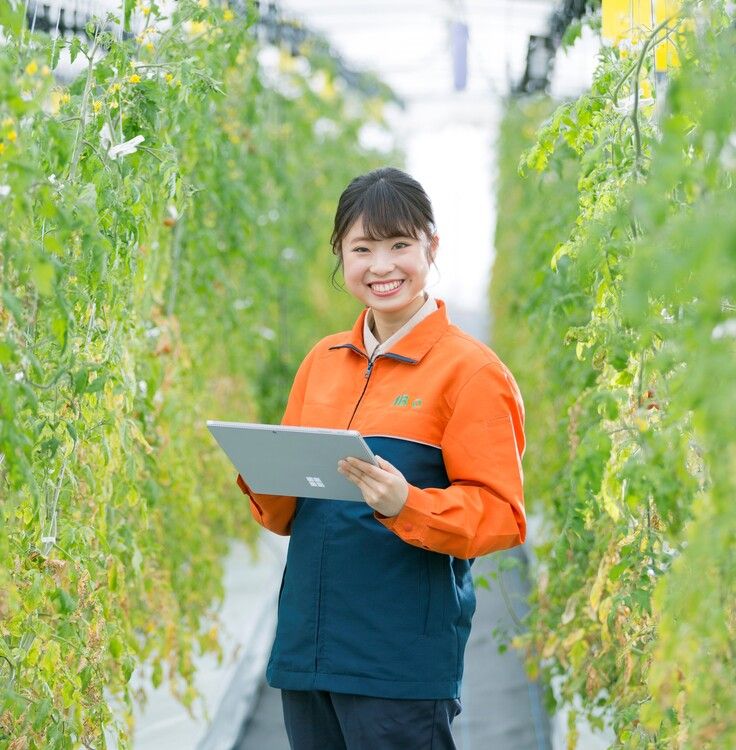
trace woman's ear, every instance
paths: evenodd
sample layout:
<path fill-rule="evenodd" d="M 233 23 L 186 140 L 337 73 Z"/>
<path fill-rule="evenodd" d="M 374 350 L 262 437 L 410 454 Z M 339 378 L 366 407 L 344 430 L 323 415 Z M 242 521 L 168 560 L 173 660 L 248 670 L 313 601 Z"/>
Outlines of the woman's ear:
<path fill-rule="evenodd" d="M 429 252 L 430 262 L 434 262 L 439 246 L 439 241 L 440 239 L 438 234 L 434 234 L 430 242 L 429 248 Z"/>

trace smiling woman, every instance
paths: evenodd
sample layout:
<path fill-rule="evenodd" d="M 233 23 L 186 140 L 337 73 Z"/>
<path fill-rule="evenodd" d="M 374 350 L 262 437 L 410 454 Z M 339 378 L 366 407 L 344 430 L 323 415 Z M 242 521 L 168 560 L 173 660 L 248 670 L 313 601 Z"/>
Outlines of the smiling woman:
<path fill-rule="evenodd" d="M 337 469 L 360 489 L 364 503 L 255 494 L 240 475 L 236 478 L 256 520 L 272 532 L 291 536 L 279 603 L 277 631 L 267 671 L 268 684 L 281 689 L 287 734 L 294 750 L 363 746 L 366 741 L 384 749 L 414 747 L 455 748 L 449 726 L 460 709 L 459 697 L 465 648 L 476 603 L 470 569 L 474 557 L 524 543 L 526 533 L 521 464 L 524 447 L 524 406 L 514 378 L 493 351 L 449 322 L 445 302 L 425 293 L 426 278 L 439 244 L 429 198 L 419 183 L 401 170 L 385 167 L 354 178 L 339 198 L 331 241 L 349 293 L 365 305 L 351 330 L 322 337 L 306 356 L 295 377 L 282 424 L 359 430 L 379 460 L 375 466 L 350 456 Z"/>
<path fill-rule="evenodd" d="M 439 239 L 436 234 L 431 240 L 393 237 L 380 240 L 367 240 L 363 237 L 354 237 L 364 232 L 362 217 L 359 217 L 351 228 L 342 244 L 342 261 L 346 286 L 351 294 L 372 308 L 373 332 L 380 343 L 393 334 L 424 305 L 428 297 L 424 290 L 430 265 L 434 258 Z"/>
<path fill-rule="evenodd" d="M 427 301 L 425 287 L 430 265 L 434 262 L 439 243 L 430 202 L 425 192 L 417 182 L 400 170 L 385 168 L 356 178 L 343 193 L 337 209 L 334 231 L 331 240 L 333 251 L 340 257 L 335 271 L 342 267 L 347 290 L 372 310 L 371 330 L 379 342 L 383 342 L 401 328 Z"/>

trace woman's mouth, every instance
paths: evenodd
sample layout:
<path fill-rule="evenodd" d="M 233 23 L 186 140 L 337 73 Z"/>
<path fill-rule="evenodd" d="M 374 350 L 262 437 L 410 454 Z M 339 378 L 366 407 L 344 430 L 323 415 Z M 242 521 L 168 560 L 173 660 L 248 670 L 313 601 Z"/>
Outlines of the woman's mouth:
<path fill-rule="evenodd" d="M 386 282 L 376 282 L 369 285 L 372 291 L 376 296 L 383 297 L 390 296 L 395 293 L 400 289 L 404 282 L 403 278 L 402 280 L 397 280 Z"/>

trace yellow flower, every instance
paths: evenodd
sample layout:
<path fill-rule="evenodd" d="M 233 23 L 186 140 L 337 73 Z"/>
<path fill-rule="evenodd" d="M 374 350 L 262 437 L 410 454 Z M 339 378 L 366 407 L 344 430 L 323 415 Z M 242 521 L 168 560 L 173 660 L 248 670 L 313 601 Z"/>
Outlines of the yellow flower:
<path fill-rule="evenodd" d="M 4 143 L 2 142 L 0 142 L 0 155 L 3 154 L 6 149 L 6 147 Z"/>
<path fill-rule="evenodd" d="M 147 16 L 151 13 L 151 9 L 150 6 L 144 6 L 142 9 L 142 11 L 143 15 Z"/>
<path fill-rule="evenodd" d="M 150 42 L 149 42 L 145 45 L 145 49 L 149 51 L 154 51 L 155 49 L 154 44 Z"/>
<path fill-rule="evenodd" d="M 174 76 L 170 73 L 166 73 L 165 76 L 165 80 L 169 83 L 173 80 Z"/>
<path fill-rule="evenodd" d="M 15 142 L 17 139 L 17 132 L 14 130 L 10 130 L 6 135 L 7 140 L 11 142 Z"/>
<path fill-rule="evenodd" d="M 329 77 L 325 81 L 321 91 L 319 95 L 320 95 L 323 100 L 329 101 L 333 101 L 337 96 L 337 92 L 333 82 Z"/>
<path fill-rule="evenodd" d="M 109 86 L 108 91 L 109 93 L 113 94 L 119 91 L 121 87 L 122 86 L 118 83 L 114 83 Z"/>
<path fill-rule="evenodd" d="M 294 58 L 287 52 L 283 48 L 279 52 L 279 70 L 282 72 L 291 72 L 295 70 L 296 66 L 296 62 Z"/>
<path fill-rule="evenodd" d="M 60 97 L 60 104 L 66 104 L 70 102 L 70 94 L 68 93 L 63 93 Z"/>
<path fill-rule="evenodd" d="M 111 109 L 117 109 L 119 105 L 118 104 L 117 100 L 112 100 L 109 105 Z"/>
<path fill-rule="evenodd" d="M 25 71 L 28 75 L 34 75 L 38 70 L 38 66 L 35 60 L 33 60 L 26 66 Z"/>
<path fill-rule="evenodd" d="M 223 13 L 223 19 L 226 21 L 230 21 L 234 19 L 234 15 L 233 11 L 228 8 L 226 8 Z"/>
<path fill-rule="evenodd" d="M 133 74 L 129 76 L 129 82 L 134 84 L 140 82 L 141 80 L 140 76 L 137 74 Z"/>
<path fill-rule="evenodd" d="M 101 109 L 102 105 L 100 101 L 94 101 L 93 104 L 93 110 L 95 113 L 99 113 Z"/>
<path fill-rule="evenodd" d="M 651 82 L 647 79 L 643 79 L 640 83 L 640 96 L 643 98 L 648 98 L 652 97 L 652 87 Z"/>
<path fill-rule="evenodd" d="M 55 115 L 59 112 L 60 107 L 61 93 L 53 89 L 50 94 L 49 100 L 51 113 Z"/>
<path fill-rule="evenodd" d="M 207 22 L 191 21 L 190 23 L 189 32 L 191 36 L 199 35 L 207 30 L 208 26 Z"/>

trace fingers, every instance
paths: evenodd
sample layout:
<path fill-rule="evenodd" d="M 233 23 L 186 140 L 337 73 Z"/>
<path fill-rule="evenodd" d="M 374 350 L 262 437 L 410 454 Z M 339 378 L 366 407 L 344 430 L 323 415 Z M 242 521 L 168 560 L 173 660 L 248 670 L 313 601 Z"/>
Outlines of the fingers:
<path fill-rule="evenodd" d="M 348 457 L 342 461 L 351 468 L 373 477 L 379 477 L 385 472 L 381 468 L 363 460 L 352 457 Z"/>
<path fill-rule="evenodd" d="M 379 468 L 380 468 L 389 473 L 403 478 L 403 474 L 394 466 L 388 461 L 379 455 L 375 455 L 379 463 Z"/>
<path fill-rule="evenodd" d="M 347 460 L 339 462 L 338 469 L 345 476 L 359 486 L 362 485 L 367 489 L 376 490 L 383 484 L 380 480 L 380 475 L 370 471 L 376 469 L 369 464 L 355 459 L 348 458 Z M 357 461 L 357 463 L 352 462 Z"/>
<path fill-rule="evenodd" d="M 360 490 L 366 503 L 372 508 L 385 516 L 394 516 L 399 513 L 406 501 L 408 493 L 408 485 L 402 474 L 381 458 L 381 462 L 389 466 L 394 471 L 380 468 L 359 459 L 349 457 L 338 462 L 338 471 L 355 484 Z"/>

